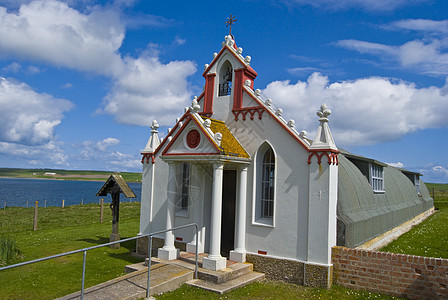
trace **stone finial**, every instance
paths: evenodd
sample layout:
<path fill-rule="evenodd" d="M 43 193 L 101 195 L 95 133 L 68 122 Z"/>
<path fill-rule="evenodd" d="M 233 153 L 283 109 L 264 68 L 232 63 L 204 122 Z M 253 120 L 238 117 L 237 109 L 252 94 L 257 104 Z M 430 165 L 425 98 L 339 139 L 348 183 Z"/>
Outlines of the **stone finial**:
<path fill-rule="evenodd" d="M 222 134 L 219 132 L 218 132 L 214 134 L 214 138 L 218 145 L 219 147 L 221 144 L 222 138 Z"/>
<path fill-rule="evenodd" d="M 251 56 L 247 56 L 245 57 L 245 61 L 249 66 L 251 61 Z"/>
<path fill-rule="evenodd" d="M 277 116 L 281 117 L 283 113 L 283 110 L 280 108 L 278 108 L 275 113 Z"/>
<path fill-rule="evenodd" d="M 206 70 L 209 66 L 209 64 L 205 64 L 204 66 L 204 70 Z"/>
<path fill-rule="evenodd" d="M 150 126 L 151 130 L 152 128 L 151 133 L 158 133 L 157 129 L 159 128 L 159 125 L 157 121 L 155 120 L 153 120 L 151 125 Z"/>
<path fill-rule="evenodd" d="M 331 114 L 331 109 L 330 111 L 326 105 L 327 104 L 322 104 L 320 110 L 315 114 L 320 117 L 319 121 L 327 122 L 329 121 L 327 117 Z"/>
<path fill-rule="evenodd" d="M 238 47 L 237 52 L 237 53 L 241 55 L 243 51 L 243 48 L 242 47 Z"/>
<path fill-rule="evenodd" d="M 269 98 L 265 100 L 265 104 L 268 106 L 271 106 L 272 104 L 272 100 L 273 99 Z"/>
<path fill-rule="evenodd" d="M 227 35 L 225 38 L 225 44 L 230 47 L 232 48 L 233 47 L 235 42 L 234 41 L 231 35 Z"/>
<path fill-rule="evenodd" d="M 189 107 L 185 107 L 184 109 L 184 113 L 186 113 L 189 109 Z"/>
<path fill-rule="evenodd" d="M 213 55 L 213 59 L 215 59 L 218 54 L 219 53 L 214 52 Z"/>
<path fill-rule="evenodd" d="M 325 104 L 322 104 L 319 111 L 316 113 L 319 118 L 320 123 L 316 133 L 316 136 L 312 142 L 311 147 L 313 149 L 331 149 L 338 150 L 334 142 L 330 129 L 328 125 L 328 116 L 332 113 Z"/>
<path fill-rule="evenodd" d="M 307 133 L 307 131 L 303 130 L 299 133 L 299 137 L 303 138 L 301 139 L 306 139 Z"/>
<path fill-rule="evenodd" d="M 180 118 L 176 118 L 176 121 L 174 122 L 178 123 L 180 120 Z"/>
<path fill-rule="evenodd" d="M 290 128 L 294 128 L 295 126 L 295 122 L 292 118 L 291 120 L 289 120 L 287 124 Z"/>
<path fill-rule="evenodd" d="M 168 128 L 167 130 L 167 134 L 169 134 L 171 132 L 172 128 Z"/>
<path fill-rule="evenodd" d="M 251 83 L 251 80 L 247 79 L 244 84 L 246 85 L 244 86 L 250 87 Z"/>
<path fill-rule="evenodd" d="M 192 101 L 192 105 L 191 106 L 196 113 L 199 112 L 199 111 L 201 108 L 199 104 L 198 103 L 197 98 L 198 98 L 196 95 Z"/>
<path fill-rule="evenodd" d="M 210 119 L 206 119 L 204 122 L 204 126 L 207 128 L 210 128 L 211 123 Z"/>
<path fill-rule="evenodd" d="M 258 96 L 262 95 L 261 94 L 261 90 L 260 89 L 256 89 L 255 91 L 255 95 Z"/>
<path fill-rule="evenodd" d="M 159 125 L 157 121 L 155 120 L 154 119 L 151 125 L 150 124 L 151 131 L 151 135 L 143 151 L 143 153 L 153 153 L 160 144 L 161 141 L 158 136 L 158 131 Z"/>

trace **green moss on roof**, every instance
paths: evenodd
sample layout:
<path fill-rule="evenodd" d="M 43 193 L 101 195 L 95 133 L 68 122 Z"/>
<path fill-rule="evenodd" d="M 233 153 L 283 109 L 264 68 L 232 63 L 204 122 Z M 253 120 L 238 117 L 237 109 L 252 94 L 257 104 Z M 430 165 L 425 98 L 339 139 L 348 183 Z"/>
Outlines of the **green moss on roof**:
<path fill-rule="evenodd" d="M 249 155 L 243 147 L 238 141 L 228 128 L 223 121 L 213 119 L 209 119 L 211 122 L 210 128 L 214 134 L 218 132 L 222 134 L 222 138 L 220 147 L 219 147 L 221 156 L 222 155 L 234 157 L 249 158 L 251 157 Z"/>

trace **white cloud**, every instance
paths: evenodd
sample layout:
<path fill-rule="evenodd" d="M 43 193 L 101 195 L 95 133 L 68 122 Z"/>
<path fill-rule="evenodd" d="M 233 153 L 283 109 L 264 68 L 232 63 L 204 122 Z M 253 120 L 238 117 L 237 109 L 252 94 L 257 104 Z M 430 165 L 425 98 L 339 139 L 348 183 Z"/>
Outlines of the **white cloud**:
<path fill-rule="evenodd" d="M 161 125 L 170 125 L 188 103 L 191 96 L 187 80 L 188 76 L 196 72 L 196 65 L 190 61 L 175 61 L 164 64 L 158 58 L 160 49 L 157 45 L 149 44 L 147 50 L 136 58 L 130 56 L 122 58 L 118 52 L 124 38 L 124 25 L 117 10 L 93 7 L 89 14 L 84 14 L 62 2 L 54 0 L 43 1 L 37 0 L 23 6 L 15 13 L 0 7 L 0 54 L 19 57 L 29 60 L 35 60 L 78 70 L 94 72 L 108 76 L 113 80 L 113 87 L 104 100 L 103 105 L 98 111 L 112 115 L 119 124 L 146 125 L 154 119 L 158 119 Z M 159 26 L 169 21 L 154 17 L 152 26 Z M 116 1 L 112 7 L 127 5 L 133 1 Z M 186 41 L 176 36 L 176 44 L 181 44 Z"/>
<path fill-rule="evenodd" d="M 69 111 L 73 106 L 71 102 L 67 100 L 55 98 L 47 94 L 40 94 L 33 91 L 30 87 L 23 83 L 15 83 L 4 78 L 0 77 L 0 114 L 0 142 L 10 142 L 28 145 L 40 145 L 45 144 L 53 139 L 54 129 L 61 121 L 64 112 Z"/>
<path fill-rule="evenodd" d="M 336 45 L 348 49 L 356 51 L 362 54 L 369 54 L 378 56 L 384 60 L 397 62 L 400 66 L 412 71 L 416 71 L 421 73 L 438 76 L 444 76 L 448 75 L 448 20 L 437 21 L 418 19 L 409 19 L 395 22 L 382 27 L 387 29 L 412 30 L 422 32 L 426 35 L 424 39 L 416 39 L 400 45 L 388 45 L 377 43 L 350 39 L 337 41 Z"/>
<path fill-rule="evenodd" d="M 448 85 L 441 89 L 436 87 L 418 88 L 413 84 L 400 81 L 396 82 L 387 78 L 375 77 L 331 83 L 328 78 L 318 73 L 313 73 L 306 82 L 299 81 L 293 85 L 288 81 L 271 82 L 263 93 L 272 98 L 275 105 L 282 108 L 286 119 L 291 118 L 295 119 L 297 130 L 305 129 L 309 131 L 315 130 L 318 125 L 315 113 L 323 102 L 334 112 L 330 117 L 330 125 L 336 144 L 342 147 L 357 145 L 366 145 L 395 140 L 411 132 L 421 129 L 447 127 L 448 121 L 445 117 L 445 113 L 448 109 L 448 95 L 442 92 Z"/>
<path fill-rule="evenodd" d="M 404 168 L 404 164 L 400 162 L 395 162 L 397 163 L 387 163 L 388 165 L 398 168 Z"/>
<path fill-rule="evenodd" d="M 113 115 L 116 121 L 125 124 L 147 126 L 152 120 L 157 119 L 162 126 L 172 124 L 176 118 L 183 112 L 183 107 L 188 106 L 191 96 L 191 92 L 188 87 L 187 77 L 196 71 L 196 66 L 191 61 L 173 61 L 167 64 L 162 64 L 157 57 L 151 56 L 142 56 L 137 59 L 129 57 L 125 59 L 126 65 L 126 69 L 120 77 L 116 79 L 113 89 L 105 98 L 103 112 Z"/>
<path fill-rule="evenodd" d="M 423 179 L 424 182 L 439 183 L 448 183 L 448 169 L 446 166 L 436 165 L 429 165 L 422 168 L 417 171 L 424 175 L 422 179 Z"/>
<path fill-rule="evenodd" d="M 0 154 L 5 154 L 12 158 L 17 158 L 21 161 L 28 161 L 29 164 L 38 165 L 42 167 L 62 167 L 69 166 L 68 160 L 68 156 L 64 152 L 57 144 L 52 141 L 45 144 L 39 145 L 33 145 L 31 146 L 14 143 L 0 142 Z"/>
<path fill-rule="evenodd" d="M 393 22 L 387 26 L 384 26 L 385 28 L 390 29 L 400 30 L 404 29 L 408 30 L 419 31 L 434 33 L 448 33 L 448 20 L 439 20 L 417 19 L 406 19 L 394 22 Z"/>
<path fill-rule="evenodd" d="M 110 138 L 103 139 L 102 141 L 98 141 L 96 144 L 96 148 L 100 151 L 106 151 L 108 147 L 114 146 L 120 143 L 120 142 L 118 139 L 109 137 Z"/>
<path fill-rule="evenodd" d="M 309 5 L 318 8 L 328 10 L 346 10 L 354 8 L 361 9 L 368 11 L 391 11 L 402 7 L 409 6 L 425 2 L 429 2 L 429 0 L 279 0 L 289 6 L 298 6 Z"/>
<path fill-rule="evenodd" d="M 23 4 L 17 12 L 8 12 L 5 7 L 0 7 L 0 38 L 2 42 L 0 46 L 0 54 L 36 61 L 43 61 L 58 66 L 66 67 L 84 71 L 90 71 L 105 74 L 118 74 L 122 66 L 121 58 L 117 52 L 122 43 L 124 36 L 124 27 L 121 23 L 118 15 L 114 10 L 94 9 L 88 14 L 83 14 L 70 7 L 66 3 L 54 0 L 34 1 L 28 4 Z"/>

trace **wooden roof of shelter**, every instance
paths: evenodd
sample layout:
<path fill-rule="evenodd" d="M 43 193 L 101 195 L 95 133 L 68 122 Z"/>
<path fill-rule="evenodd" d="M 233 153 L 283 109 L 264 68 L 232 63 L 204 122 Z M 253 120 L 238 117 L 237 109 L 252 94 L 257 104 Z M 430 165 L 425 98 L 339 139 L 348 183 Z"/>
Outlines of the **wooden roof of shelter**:
<path fill-rule="evenodd" d="M 107 194 L 112 192 L 112 191 L 118 187 L 121 193 L 122 193 L 128 198 L 134 198 L 136 197 L 134 193 L 128 185 L 121 175 L 115 174 L 114 174 L 110 176 L 96 195 L 97 196 L 106 196 Z"/>

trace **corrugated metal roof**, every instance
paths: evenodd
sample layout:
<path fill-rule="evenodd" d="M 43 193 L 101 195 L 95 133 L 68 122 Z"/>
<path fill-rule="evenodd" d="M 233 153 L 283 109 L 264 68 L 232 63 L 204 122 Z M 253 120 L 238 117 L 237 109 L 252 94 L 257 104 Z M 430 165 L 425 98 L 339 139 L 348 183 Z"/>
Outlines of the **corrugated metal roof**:
<path fill-rule="evenodd" d="M 432 207 L 433 201 L 424 183 L 420 180 L 420 184 L 421 196 L 417 194 L 416 188 L 409 178 L 399 169 L 391 166 L 383 165 L 384 183 L 385 193 L 374 193 L 372 187 L 367 179 L 356 166 L 347 158 L 345 153 L 339 154 L 338 183 L 338 199 L 337 210 L 338 218 L 345 226 L 345 233 L 337 232 L 345 235 L 345 246 L 352 247 L 359 245 L 399 225 Z M 371 162 L 377 162 L 374 160 L 367 160 Z"/>
<path fill-rule="evenodd" d="M 96 195 L 97 196 L 105 196 L 112 191 L 113 187 L 116 187 L 117 185 L 120 190 L 120 192 L 124 194 L 126 198 L 134 198 L 136 197 L 134 193 L 130 187 L 128 185 L 122 176 L 118 174 L 114 174 L 110 176 Z"/>

